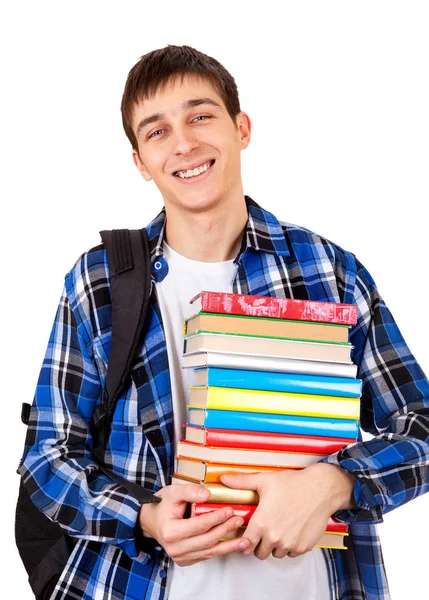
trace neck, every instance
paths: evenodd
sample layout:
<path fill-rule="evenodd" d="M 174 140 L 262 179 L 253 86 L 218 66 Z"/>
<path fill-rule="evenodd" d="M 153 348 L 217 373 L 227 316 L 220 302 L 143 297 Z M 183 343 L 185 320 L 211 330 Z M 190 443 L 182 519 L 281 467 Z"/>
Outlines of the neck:
<path fill-rule="evenodd" d="M 166 220 L 165 239 L 168 245 L 178 253 L 185 257 L 203 262 L 219 262 L 234 259 L 237 255 L 241 246 L 243 233 L 246 227 L 248 216 L 245 200 L 243 194 L 242 201 L 235 204 L 233 210 L 228 206 L 217 205 L 213 209 L 196 213 L 182 211 L 166 205 Z"/>

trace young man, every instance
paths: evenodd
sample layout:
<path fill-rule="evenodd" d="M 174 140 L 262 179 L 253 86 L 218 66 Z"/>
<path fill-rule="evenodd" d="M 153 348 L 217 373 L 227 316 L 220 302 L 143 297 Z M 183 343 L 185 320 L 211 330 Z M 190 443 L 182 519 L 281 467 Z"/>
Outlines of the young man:
<path fill-rule="evenodd" d="M 102 475 L 90 457 L 89 421 L 95 404 L 100 401 L 108 359 L 111 325 L 108 264 L 102 245 L 83 254 L 65 278 L 65 284 L 29 422 L 33 438 L 20 469 L 34 503 L 78 541 L 50 600 L 102 598 L 135 600 L 184 599 L 204 594 L 204 598 L 307 598 L 388 599 L 389 595 L 375 523 L 381 522 L 383 514 L 429 489 L 424 456 L 429 453 L 429 385 L 406 345 L 368 272 L 352 254 L 306 229 L 280 222 L 243 193 L 239 157 L 250 141 L 251 119 L 241 110 L 234 79 L 216 60 L 188 47 L 169 46 L 143 56 L 129 74 L 122 102 L 123 125 L 132 145 L 134 162 L 146 181 L 153 179 L 162 195 L 165 209 L 147 226 L 152 258 L 152 295 L 139 351 L 135 358 L 130 381 L 116 407 L 105 461 L 120 475 L 163 498 L 159 503 L 141 505 L 135 497 Z M 369 441 L 356 443 L 302 471 L 223 477 L 224 485 L 259 491 L 260 503 L 241 539 L 218 541 L 241 524 L 224 509 L 194 519 L 182 519 L 187 501 L 204 501 L 209 494 L 195 485 L 170 485 L 175 447 L 185 421 L 185 404 L 192 373 L 181 369 L 183 320 L 192 313 L 188 300 L 202 289 L 359 304 L 359 322 L 351 331 L 354 358 L 363 384 L 361 427 L 375 436 Z M 345 552 L 314 548 L 332 514 L 350 524 L 350 548 Z"/>

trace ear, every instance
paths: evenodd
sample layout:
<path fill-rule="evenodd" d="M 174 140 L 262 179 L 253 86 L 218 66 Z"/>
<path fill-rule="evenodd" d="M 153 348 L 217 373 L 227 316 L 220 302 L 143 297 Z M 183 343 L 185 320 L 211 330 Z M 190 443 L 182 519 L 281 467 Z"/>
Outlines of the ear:
<path fill-rule="evenodd" d="M 133 160 L 137 168 L 143 177 L 146 181 L 151 181 L 152 177 L 149 172 L 146 168 L 142 161 L 141 161 L 137 151 L 133 149 L 132 156 L 133 156 Z"/>
<path fill-rule="evenodd" d="M 237 129 L 240 136 L 240 140 L 241 148 L 244 149 L 249 145 L 251 137 L 251 122 L 249 117 L 246 112 L 241 112 L 236 116 Z"/>

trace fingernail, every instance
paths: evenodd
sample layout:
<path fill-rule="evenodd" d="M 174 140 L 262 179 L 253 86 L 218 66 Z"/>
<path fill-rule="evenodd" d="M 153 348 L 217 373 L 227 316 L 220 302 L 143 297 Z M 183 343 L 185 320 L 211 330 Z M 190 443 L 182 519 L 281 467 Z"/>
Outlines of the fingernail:
<path fill-rule="evenodd" d="M 242 551 L 243 550 L 247 548 L 247 544 L 243 541 L 239 543 L 239 547 Z"/>
<path fill-rule="evenodd" d="M 226 511 L 226 515 L 228 519 L 229 518 L 233 516 L 233 510 L 230 508 L 229 507 Z"/>
<path fill-rule="evenodd" d="M 235 522 L 235 526 L 238 527 L 240 527 L 244 522 L 243 518 L 238 518 Z"/>

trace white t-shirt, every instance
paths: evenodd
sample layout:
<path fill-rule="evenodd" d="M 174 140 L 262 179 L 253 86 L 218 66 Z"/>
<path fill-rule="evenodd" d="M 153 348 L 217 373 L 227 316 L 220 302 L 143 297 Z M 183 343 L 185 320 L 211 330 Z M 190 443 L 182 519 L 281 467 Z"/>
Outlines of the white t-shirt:
<path fill-rule="evenodd" d="M 279 598 L 289 600 L 332 600 L 325 557 L 321 549 L 314 549 L 304 555 L 294 558 L 277 559 L 271 556 L 262 562 L 253 555 L 247 556 L 237 553 L 217 557 L 186 567 L 181 567 L 171 561 L 167 579 L 168 591 L 168 600 L 192 600 L 203 596 L 205 600 L 241 600 L 245 598 Z M 184 437 L 184 424 L 186 420 L 186 404 L 194 375 L 192 369 L 182 369 L 183 339 L 183 321 L 196 312 L 189 303 L 190 299 L 202 290 L 228 292 L 237 267 L 232 260 L 219 262 L 202 262 L 189 259 L 177 253 L 164 242 L 164 255 L 170 271 L 161 282 L 155 284 L 165 331 L 172 389 L 175 443 Z"/>

